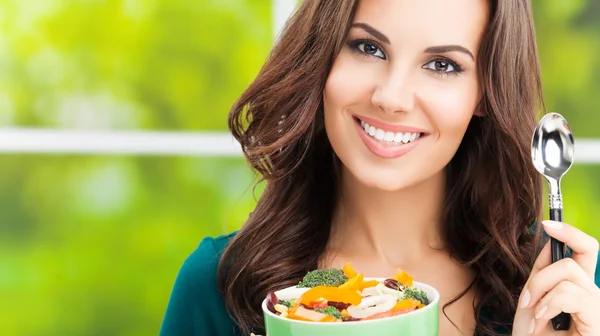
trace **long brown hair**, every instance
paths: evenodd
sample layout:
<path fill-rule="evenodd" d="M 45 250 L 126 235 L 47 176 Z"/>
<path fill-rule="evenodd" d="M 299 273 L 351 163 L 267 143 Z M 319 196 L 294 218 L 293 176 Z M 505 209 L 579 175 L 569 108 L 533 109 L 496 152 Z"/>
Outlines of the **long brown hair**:
<path fill-rule="evenodd" d="M 241 144 L 249 164 L 267 184 L 253 212 L 225 250 L 218 270 L 218 285 L 232 318 L 244 334 L 264 330 L 260 303 L 268 292 L 297 284 L 306 272 L 317 268 L 328 242 L 333 209 L 337 201 L 338 179 L 337 159 L 325 134 L 323 122 L 323 92 L 330 69 L 345 40 L 359 0 L 305 0 L 290 19 L 258 76 L 232 107 L 229 117 L 229 126 L 234 136 Z M 504 326 L 510 329 L 520 291 L 525 283 L 538 246 L 539 229 L 533 233 L 529 230 L 541 213 L 541 192 L 540 179 L 530 162 L 530 142 L 538 111 L 544 110 L 533 20 L 529 2 L 525 0 L 491 0 L 489 22 L 483 37 L 478 59 L 479 79 L 483 94 L 480 108 L 486 116 L 474 117 L 456 154 L 447 168 L 448 191 L 445 206 L 445 239 L 452 255 L 477 273 L 473 285 L 477 292 L 476 317 L 478 334 L 495 335 L 495 330 Z M 493 312 L 493 316 L 480 313 L 486 311 Z"/>

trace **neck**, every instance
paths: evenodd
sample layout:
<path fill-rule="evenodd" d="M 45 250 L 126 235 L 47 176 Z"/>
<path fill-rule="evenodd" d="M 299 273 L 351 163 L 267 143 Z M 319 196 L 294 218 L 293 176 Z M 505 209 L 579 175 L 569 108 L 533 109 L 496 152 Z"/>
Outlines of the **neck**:
<path fill-rule="evenodd" d="M 360 254 L 364 260 L 372 260 L 385 267 L 396 268 L 407 268 L 418 263 L 420 259 L 439 251 L 443 246 L 441 237 L 442 217 L 445 189 L 445 177 L 443 172 L 423 182 L 405 189 L 390 192 L 368 187 L 358 181 L 344 168 L 342 172 L 339 203 L 334 212 L 330 245 L 330 251 L 354 258 L 354 254 Z"/>

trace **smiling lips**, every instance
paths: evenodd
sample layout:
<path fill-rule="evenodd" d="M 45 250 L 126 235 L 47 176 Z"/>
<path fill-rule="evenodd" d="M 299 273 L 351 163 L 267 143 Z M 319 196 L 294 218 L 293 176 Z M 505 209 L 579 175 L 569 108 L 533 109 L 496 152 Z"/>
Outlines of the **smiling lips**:
<path fill-rule="evenodd" d="M 355 123 L 361 138 L 369 150 L 374 154 L 383 158 L 394 158 L 399 157 L 409 152 L 419 144 L 419 139 L 427 134 L 423 131 L 415 128 L 383 123 L 367 117 L 357 116 Z"/>

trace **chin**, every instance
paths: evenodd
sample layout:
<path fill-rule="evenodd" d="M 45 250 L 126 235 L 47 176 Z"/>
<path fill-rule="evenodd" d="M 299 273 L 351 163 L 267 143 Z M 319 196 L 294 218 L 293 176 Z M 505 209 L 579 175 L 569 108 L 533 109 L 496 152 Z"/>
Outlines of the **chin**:
<path fill-rule="evenodd" d="M 347 166 L 347 172 L 351 174 L 355 180 L 369 189 L 374 189 L 389 192 L 395 192 L 400 190 L 409 189 L 414 186 L 419 185 L 429 178 L 436 174 L 423 174 L 426 169 L 413 169 L 413 171 L 407 171 L 403 169 L 391 169 L 391 167 L 356 167 L 356 169 L 348 168 Z M 420 172 L 416 175 L 415 171 Z"/>

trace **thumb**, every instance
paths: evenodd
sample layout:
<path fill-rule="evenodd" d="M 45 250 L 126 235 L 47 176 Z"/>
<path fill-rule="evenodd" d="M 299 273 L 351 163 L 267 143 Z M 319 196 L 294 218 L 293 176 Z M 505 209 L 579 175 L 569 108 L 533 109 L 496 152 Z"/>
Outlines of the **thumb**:
<path fill-rule="evenodd" d="M 544 246 L 537 257 L 532 268 L 528 281 L 543 269 L 551 265 L 550 242 L 549 240 Z"/>
<path fill-rule="evenodd" d="M 547 242 L 537 257 L 532 268 L 530 275 L 519 297 L 519 302 L 518 300 L 515 316 L 513 322 L 513 336 L 528 336 L 535 325 L 533 324 L 535 313 L 534 307 L 530 308 L 521 308 L 530 302 L 531 295 L 528 289 L 528 285 L 531 279 L 543 269 L 551 264 L 550 247 L 550 242 Z"/>

